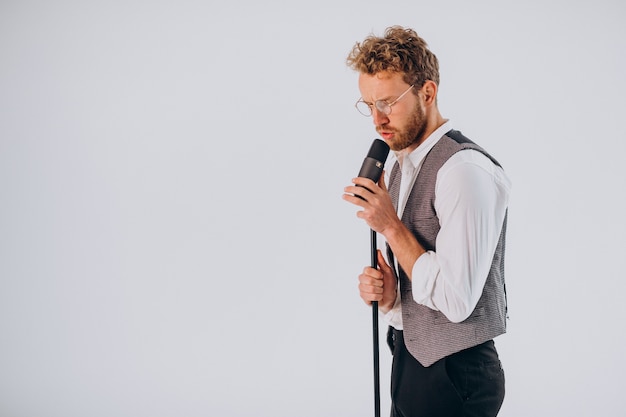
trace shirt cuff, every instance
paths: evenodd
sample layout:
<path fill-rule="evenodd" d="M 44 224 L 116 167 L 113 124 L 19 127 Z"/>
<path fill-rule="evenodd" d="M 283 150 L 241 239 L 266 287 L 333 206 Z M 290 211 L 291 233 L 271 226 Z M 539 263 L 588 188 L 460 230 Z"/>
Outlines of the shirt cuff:
<path fill-rule="evenodd" d="M 394 305 L 391 310 L 382 316 L 382 317 L 389 325 L 393 327 L 397 330 L 403 330 L 402 313 L 401 303 L 401 299 L 399 291 L 398 292 Z"/>

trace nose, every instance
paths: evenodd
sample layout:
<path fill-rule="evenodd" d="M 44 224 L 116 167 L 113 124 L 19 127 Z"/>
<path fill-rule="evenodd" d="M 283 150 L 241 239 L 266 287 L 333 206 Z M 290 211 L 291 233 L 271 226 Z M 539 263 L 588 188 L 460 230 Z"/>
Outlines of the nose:
<path fill-rule="evenodd" d="M 372 110 L 372 116 L 373 122 L 376 126 L 380 126 L 385 124 L 389 122 L 389 120 L 388 115 L 380 111 L 375 107 Z"/>

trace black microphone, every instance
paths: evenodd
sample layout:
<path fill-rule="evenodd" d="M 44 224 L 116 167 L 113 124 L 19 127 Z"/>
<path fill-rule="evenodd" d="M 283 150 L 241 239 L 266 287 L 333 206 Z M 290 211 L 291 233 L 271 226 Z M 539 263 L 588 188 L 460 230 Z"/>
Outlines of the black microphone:
<path fill-rule="evenodd" d="M 359 172 L 358 177 L 362 177 L 370 179 L 376 183 L 378 182 L 382 173 L 390 148 L 383 140 L 375 138 L 364 161 Z M 357 196 L 361 198 L 363 197 Z"/>
<path fill-rule="evenodd" d="M 378 182 L 382 173 L 390 148 L 382 139 L 374 139 L 372 144 L 359 172 L 358 177 L 364 177 L 370 179 L 376 183 Z"/>

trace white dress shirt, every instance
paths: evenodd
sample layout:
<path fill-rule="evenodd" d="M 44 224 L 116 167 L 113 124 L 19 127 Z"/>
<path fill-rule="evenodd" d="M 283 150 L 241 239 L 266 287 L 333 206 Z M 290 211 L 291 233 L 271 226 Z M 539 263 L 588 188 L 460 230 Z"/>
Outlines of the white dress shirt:
<path fill-rule="evenodd" d="M 481 297 L 499 238 L 508 203 L 511 184 L 503 169 L 493 164 L 489 158 L 476 150 L 465 150 L 456 153 L 442 166 L 437 175 L 435 190 L 435 208 L 441 227 L 436 239 L 436 251 L 429 251 L 420 256 L 412 268 L 412 291 L 414 300 L 418 303 L 441 312 L 452 322 L 460 322 L 468 318 Z M 426 155 L 444 134 L 453 128 L 447 120 L 443 125 L 433 132 L 419 147 L 409 154 L 399 152 L 394 155 L 401 167 L 401 184 L 398 203 L 398 215 L 401 219 L 409 195 Z M 383 318 L 396 329 L 402 330 L 402 319 L 399 290 L 395 305 Z M 386 173 L 386 184 L 389 184 L 390 168 Z M 393 166 L 393 155 L 389 166 Z"/>

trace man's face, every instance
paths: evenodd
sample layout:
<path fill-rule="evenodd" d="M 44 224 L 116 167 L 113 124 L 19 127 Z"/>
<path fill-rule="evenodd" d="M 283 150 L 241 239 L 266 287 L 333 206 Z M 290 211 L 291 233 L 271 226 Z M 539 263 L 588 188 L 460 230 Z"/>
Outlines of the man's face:
<path fill-rule="evenodd" d="M 361 92 L 362 100 L 371 105 L 372 109 L 372 117 L 376 130 L 393 151 L 400 151 L 410 147 L 414 149 L 422 141 L 426 127 L 426 120 L 424 107 L 419 96 L 416 96 L 412 90 L 395 103 L 390 114 L 386 114 L 376 109 L 372 104 L 379 100 L 391 103 L 411 86 L 402 81 L 402 74 L 382 72 L 374 75 L 364 74 L 359 75 L 359 88 Z"/>

